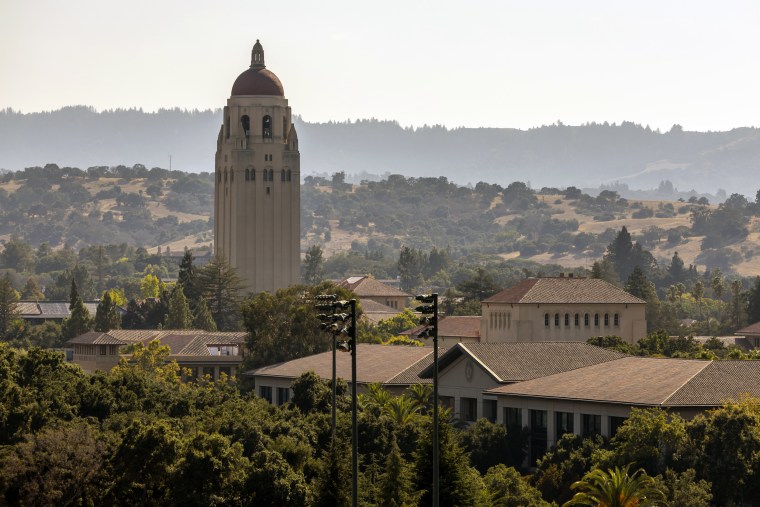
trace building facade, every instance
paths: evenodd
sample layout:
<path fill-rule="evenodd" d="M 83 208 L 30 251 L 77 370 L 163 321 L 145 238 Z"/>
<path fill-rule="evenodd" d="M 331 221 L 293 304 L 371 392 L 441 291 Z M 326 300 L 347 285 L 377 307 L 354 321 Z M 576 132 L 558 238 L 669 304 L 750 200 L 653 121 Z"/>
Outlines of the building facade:
<path fill-rule="evenodd" d="M 250 68 L 241 73 L 235 81 L 223 113 L 224 122 L 219 131 L 215 161 L 215 205 L 214 240 L 215 254 L 223 258 L 234 268 L 252 292 L 273 291 L 298 283 L 300 262 L 300 158 L 296 131 L 291 121 L 291 111 L 280 80 L 265 65 L 263 48 L 258 40 L 253 48 Z"/>
<path fill-rule="evenodd" d="M 568 276 L 547 278 L 529 278 L 483 301 L 480 340 L 484 342 L 509 342 L 586 341 L 589 337 L 613 335 L 621 337 L 626 342 L 633 343 L 646 336 L 646 319 L 645 314 L 646 302 L 603 280 Z"/>

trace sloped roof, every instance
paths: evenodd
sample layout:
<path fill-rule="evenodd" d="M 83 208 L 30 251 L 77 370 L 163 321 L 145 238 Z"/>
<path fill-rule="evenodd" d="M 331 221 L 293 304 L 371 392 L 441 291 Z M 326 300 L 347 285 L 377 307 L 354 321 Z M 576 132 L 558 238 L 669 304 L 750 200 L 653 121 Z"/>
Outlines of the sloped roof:
<path fill-rule="evenodd" d="M 423 367 L 419 363 L 432 356 L 432 349 L 428 347 L 419 347 L 364 344 L 358 344 L 356 360 L 357 364 L 357 382 L 361 383 L 402 384 L 422 383 L 420 379 L 415 377 L 415 369 Z M 245 375 L 255 376 L 278 377 L 293 379 L 308 371 L 314 371 L 319 377 L 327 379 L 332 378 L 332 351 L 326 352 L 256 369 L 245 373 Z M 339 352 L 336 355 L 336 370 L 338 378 L 351 379 L 351 354 Z"/>
<path fill-rule="evenodd" d="M 70 317 L 69 302 L 63 301 L 20 301 L 17 305 L 21 318 L 61 319 Z M 84 303 L 85 308 L 87 309 L 91 316 L 95 315 L 99 301 L 89 301 Z M 125 309 L 117 308 L 120 312 L 124 313 Z"/>
<path fill-rule="evenodd" d="M 354 292 L 359 298 L 368 297 L 410 297 L 412 296 L 400 290 L 383 283 L 371 277 L 365 276 L 359 276 L 355 277 L 349 277 L 335 284 L 340 287 L 346 288 Z"/>
<path fill-rule="evenodd" d="M 377 302 L 370 299 L 361 300 L 362 316 L 375 324 L 382 320 L 389 319 L 401 313 L 404 310 L 399 310 Z"/>
<path fill-rule="evenodd" d="M 602 304 L 606 303 L 635 304 L 645 304 L 646 302 L 603 280 L 588 278 L 564 277 L 554 277 L 550 278 L 531 278 L 523 280 L 516 285 L 502 291 L 483 301 L 484 303 L 559 304 Z"/>
<path fill-rule="evenodd" d="M 488 391 L 493 394 L 639 405 L 671 407 L 695 406 L 702 407 L 715 407 L 730 399 L 737 399 L 744 395 L 760 396 L 760 361 L 706 361 L 639 357 L 626 357 L 620 359 L 567 372 L 510 385 L 501 386 Z"/>
<path fill-rule="evenodd" d="M 503 342 L 499 343 L 458 343 L 439 358 L 439 371 L 443 370 L 463 355 L 467 355 L 477 362 L 499 382 L 519 382 L 542 377 L 619 359 L 628 356 L 624 354 L 581 342 Z M 421 372 L 420 377 L 432 377 L 432 366 Z"/>
<path fill-rule="evenodd" d="M 750 325 L 735 332 L 736 335 L 760 335 L 760 322 L 757 322 Z"/>
<path fill-rule="evenodd" d="M 41 310 L 36 302 L 18 302 L 16 305 L 16 310 L 22 317 L 39 315 L 41 314 Z"/>
<path fill-rule="evenodd" d="M 480 328 L 481 316 L 446 316 L 439 318 L 438 326 L 438 338 L 454 337 L 480 338 Z M 427 327 L 422 325 L 411 329 L 403 331 L 401 335 L 417 336 L 421 331 Z"/>
<path fill-rule="evenodd" d="M 218 345 L 243 344 L 248 333 L 244 332 L 209 332 L 202 330 L 112 330 L 106 333 L 91 331 L 67 341 L 71 344 L 114 345 L 125 345 L 137 343 L 142 343 L 146 344 L 154 340 L 159 340 L 162 345 L 169 346 L 172 356 L 210 356 L 208 345 Z"/>

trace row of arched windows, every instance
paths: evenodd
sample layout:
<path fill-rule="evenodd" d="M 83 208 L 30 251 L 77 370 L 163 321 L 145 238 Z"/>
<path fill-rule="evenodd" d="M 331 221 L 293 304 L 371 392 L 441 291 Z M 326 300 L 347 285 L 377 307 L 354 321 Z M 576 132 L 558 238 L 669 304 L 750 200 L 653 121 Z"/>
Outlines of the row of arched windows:
<path fill-rule="evenodd" d="M 511 313 L 505 312 L 490 312 L 490 329 L 498 329 L 511 328 Z"/>
<path fill-rule="evenodd" d="M 554 313 L 554 327 L 560 327 L 563 322 L 565 327 L 571 327 L 571 314 L 567 313 L 564 314 L 564 319 L 561 319 L 561 315 L 558 313 Z M 580 313 L 575 313 L 572 320 L 575 327 L 580 327 Z M 584 327 L 590 327 L 590 314 L 586 313 L 583 316 L 583 323 Z M 600 327 L 600 313 L 595 313 L 593 317 L 594 327 Z M 617 327 L 620 326 L 620 317 L 618 313 L 614 313 L 613 316 L 613 326 Z M 604 327 L 610 327 L 610 314 L 608 313 L 603 314 Z M 544 319 L 545 327 L 550 327 L 551 317 L 549 313 L 545 313 Z"/>
<path fill-rule="evenodd" d="M 262 119 L 262 138 L 272 138 L 272 119 L 270 115 L 265 115 Z M 241 126 L 244 132 L 245 137 L 250 137 L 250 117 L 247 115 L 242 115 L 241 118 Z M 229 126 L 227 129 L 227 137 L 229 137 Z M 229 116 L 226 123 L 229 125 Z"/>

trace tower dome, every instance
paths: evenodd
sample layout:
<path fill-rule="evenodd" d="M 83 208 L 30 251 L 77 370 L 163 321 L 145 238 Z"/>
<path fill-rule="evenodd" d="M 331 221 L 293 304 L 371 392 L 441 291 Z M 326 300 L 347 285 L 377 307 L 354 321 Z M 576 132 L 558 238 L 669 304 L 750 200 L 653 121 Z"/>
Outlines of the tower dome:
<path fill-rule="evenodd" d="M 254 95 L 264 95 L 284 97 L 284 90 L 280 81 L 277 76 L 266 68 L 264 60 L 264 50 L 258 39 L 252 50 L 251 66 L 237 77 L 232 87 L 231 96 Z"/>

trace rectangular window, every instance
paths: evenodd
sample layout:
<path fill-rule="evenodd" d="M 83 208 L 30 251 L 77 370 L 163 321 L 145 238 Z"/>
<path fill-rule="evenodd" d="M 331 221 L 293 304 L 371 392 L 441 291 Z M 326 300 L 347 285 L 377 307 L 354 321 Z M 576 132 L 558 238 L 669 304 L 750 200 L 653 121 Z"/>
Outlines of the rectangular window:
<path fill-rule="evenodd" d="M 610 323 L 609 322 L 609 314 L 605 313 L 604 316 L 604 325 L 605 327 L 609 327 Z"/>
<path fill-rule="evenodd" d="M 601 434 L 601 415 L 586 414 L 582 414 L 581 418 L 582 422 L 581 435 L 584 437 L 588 437 Z"/>
<path fill-rule="evenodd" d="M 574 316 L 574 324 L 577 328 L 578 327 L 580 326 L 580 322 L 579 317 L 580 317 L 578 313 L 577 312 Z"/>
<path fill-rule="evenodd" d="M 560 323 L 560 318 L 558 313 L 555 313 L 554 320 L 554 325 L 555 327 L 559 327 Z"/>
<path fill-rule="evenodd" d="M 260 386 L 259 391 L 260 397 L 266 400 L 271 403 L 272 403 L 272 387 L 270 386 Z"/>
<path fill-rule="evenodd" d="M 546 313 L 544 317 L 545 327 L 549 327 L 550 325 L 550 317 L 548 313 Z"/>
<path fill-rule="evenodd" d="M 619 314 L 615 313 L 613 322 L 615 327 L 619 327 L 620 323 L 619 316 Z"/>
<path fill-rule="evenodd" d="M 288 402 L 289 402 L 290 396 L 290 389 L 288 388 L 284 388 L 280 387 L 278 388 L 277 389 L 277 401 L 279 405 L 282 405 Z"/>
<path fill-rule="evenodd" d="M 439 404 L 441 407 L 448 408 L 453 410 L 454 408 L 454 397 L 448 396 L 439 396 Z"/>
<path fill-rule="evenodd" d="M 610 435 L 608 436 L 612 437 L 616 434 L 621 425 L 626 421 L 626 418 L 624 417 L 609 416 L 609 421 Z"/>
<path fill-rule="evenodd" d="M 215 376 L 214 375 L 215 371 L 214 367 L 203 367 L 203 368 L 202 372 L 204 377 L 208 376 L 211 380 L 215 380 Z"/>
<path fill-rule="evenodd" d="M 556 412 L 556 439 L 558 440 L 563 435 L 569 433 L 573 433 L 574 429 L 573 427 L 574 423 L 573 419 L 574 415 L 573 413 L 563 412 Z"/>
<path fill-rule="evenodd" d="M 532 465 L 545 454 L 547 447 L 547 411 L 541 410 L 529 410 L 530 436 L 530 464 Z"/>
<path fill-rule="evenodd" d="M 589 327 L 589 315 L 587 312 L 584 316 L 584 325 L 585 327 Z"/>
<path fill-rule="evenodd" d="M 497 401 L 493 400 L 483 399 L 483 417 L 487 419 L 491 422 L 495 422 L 497 417 Z"/>
<path fill-rule="evenodd" d="M 222 374 L 226 375 L 228 379 L 232 376 L 231 371 L 231 367 L 219 367 L 219 371 L 220 379 Z"/>
<path fill-rule="evenodd" d="M 477 419 L 477 399 L 471 398 L 462 397 L 460 400 L 460 416 L 463 421 L 472 422 Z"/>
<path fill-rule="evenodd" d="M 107 346 L 105 345 L 99 345 L 99 351 L 100 355 L 106 355 L 107 353 Z"/>
<path fill-rule="evenodd" d="M 600 322 L 599 318 L 599 314 L 597 312 L 594 317 L 594 325 L 595 327 L 599 327 L 599 322 Z"/>
<path fill-rule="evenodd" d="M 514 430 L 516 429 L 520 430 L 523 426 L 522 417 L 522 408 L 504 407 L 504 424 L 508 427 L 506 428 Z"/>
<path fill-rule="evenodd" d="M 570 323 L 570 317 L 568 313 L 567 312 L 564 316 L 564 323 L 565 327 L 569 327 Z"/>

